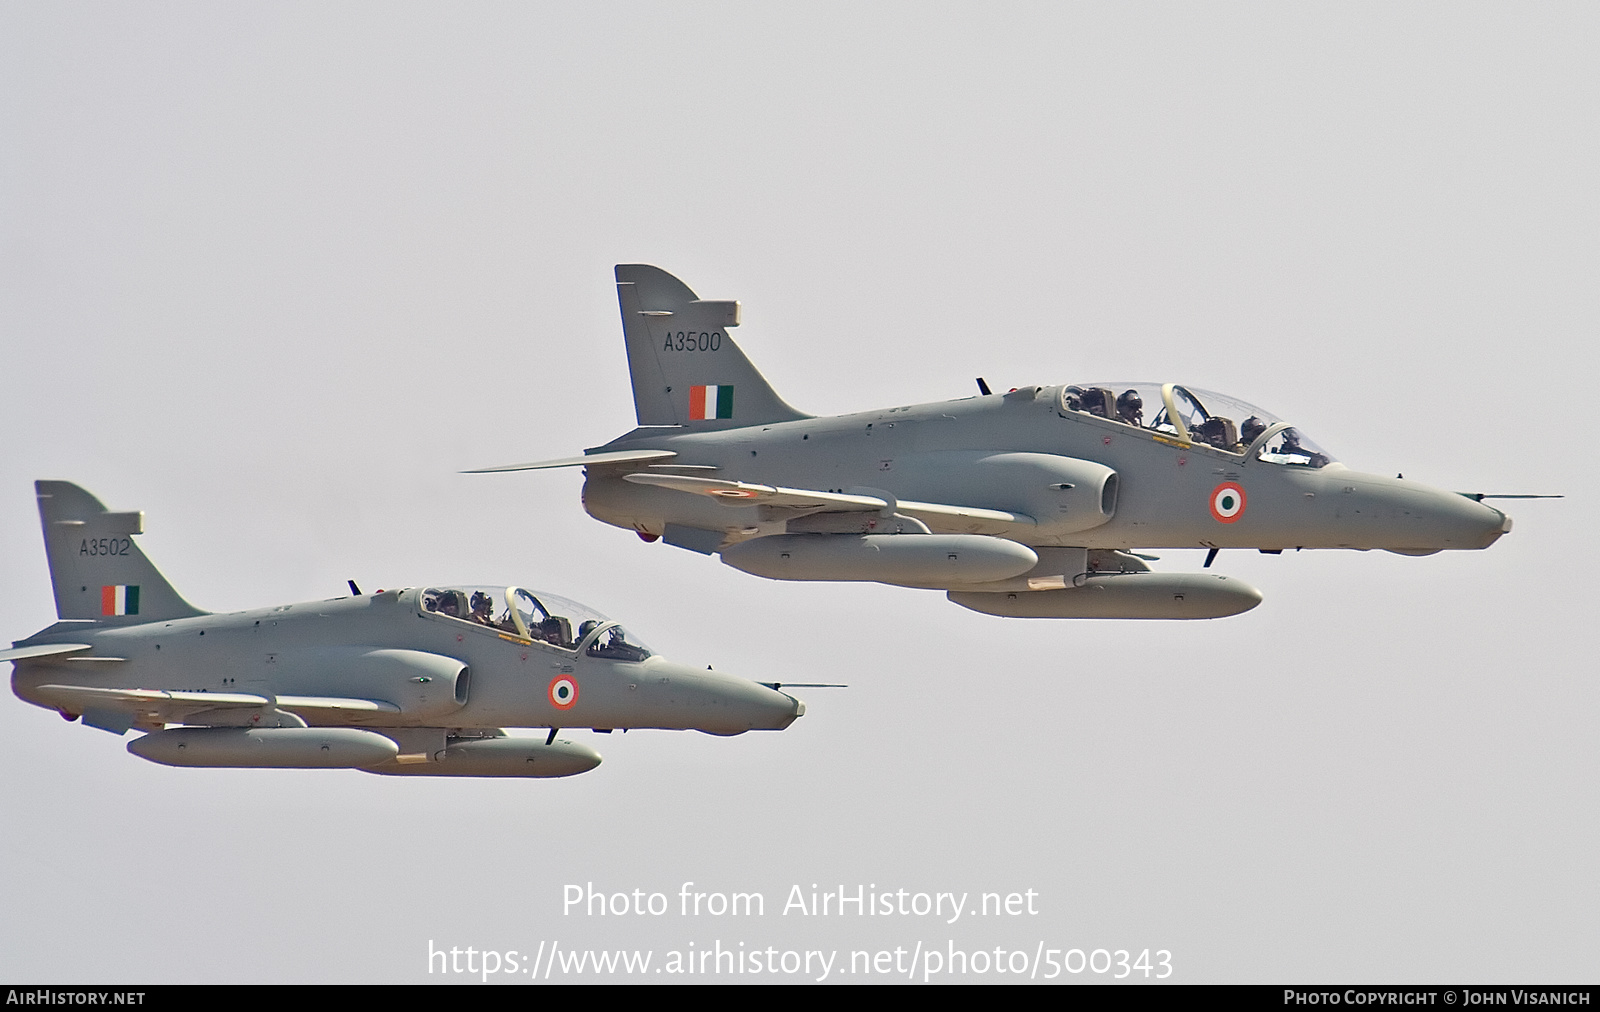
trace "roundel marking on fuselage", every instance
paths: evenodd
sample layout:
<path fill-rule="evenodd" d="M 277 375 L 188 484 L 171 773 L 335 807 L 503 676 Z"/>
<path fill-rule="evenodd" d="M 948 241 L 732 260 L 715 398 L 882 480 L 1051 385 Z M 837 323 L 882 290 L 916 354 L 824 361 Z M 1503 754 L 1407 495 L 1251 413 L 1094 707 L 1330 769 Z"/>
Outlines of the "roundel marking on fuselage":
<path fill-rule="evenodd" d="M 552 705 L 561 710 L 569 709 L 576 703 L 579 694 L 578 685 L 575 679 L 567 675 L 558 675 L 550 682 L 548 690 L 548 696 Z"/>
<path fill-rule="evenodd" d="M 1214 519 L 1221 523 L 1233 523 L 1242 515 L 1246 507 L 1247 498 L 1244 489 L 1236 482 L 1224 482 L 1216 487 L 1210 495 L 1209 508 Z"/>

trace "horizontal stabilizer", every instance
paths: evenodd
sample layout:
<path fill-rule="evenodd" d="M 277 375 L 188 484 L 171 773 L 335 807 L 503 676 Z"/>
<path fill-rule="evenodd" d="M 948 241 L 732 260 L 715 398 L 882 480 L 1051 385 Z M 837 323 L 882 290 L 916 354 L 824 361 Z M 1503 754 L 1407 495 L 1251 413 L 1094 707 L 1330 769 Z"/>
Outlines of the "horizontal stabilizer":
<path fill-rule="evenodd" d="M 475 474 L 611 464 L 638 463 L 663 460 L 677 456 L 674 451 L 658 450 L 635 450 L 631 451 L 614 451 L 535 462 L 495 466 L 469 470 L 461 473 Z"/>
<path fill-rule="evenodd" d="M 26 647 L 21 647 L 0 651 L 0 662 L 17 661 L 78 653 L 92 649 L 92 645 L 82 644 L 45 644 Z"/>
<path fill-rule="evenodd" d="M 689 476 L 646 474 L 628 474 L 623 477 L 630 482 L 661 487 L 715 498 L 730 506 L 758 504 L 799 509 L 835 511 L 869 511 L 889 509 L 926 520 L 966 520 L 1008 525 L 1033 526 L 1034 519 L 1022 514 L 984 508 L 899 500 L 893 501 L 875 496 L 778 487 L 742 482 Z"/>

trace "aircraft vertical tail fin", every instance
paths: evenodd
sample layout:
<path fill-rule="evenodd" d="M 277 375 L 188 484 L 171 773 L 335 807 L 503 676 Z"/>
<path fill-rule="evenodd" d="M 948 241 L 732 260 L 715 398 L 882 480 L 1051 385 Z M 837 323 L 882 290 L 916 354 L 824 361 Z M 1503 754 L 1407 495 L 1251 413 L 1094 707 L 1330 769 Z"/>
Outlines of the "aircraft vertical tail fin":
<path fill-rule="evenodd" d="M 783 402 L 727 333 L 739 323 L 739 302 L 702 300 L 678 278 L 649 265 L 619 265 L 615 268 L 621 313 L 639 425 L 678 425 L 696 429 L 730 428 L 810 417 Z"/>
<path fill-rule="evenodd" d="M 36 481 L 36 491 L 59 619 L 90 620 L 116 624 L 172 619 L 206 614 L 188 603 L 172 587 L 132 539 L 143 531 L 143 512 L 109 512 L 97 498 L 75 484 L 62 481 Z"/>

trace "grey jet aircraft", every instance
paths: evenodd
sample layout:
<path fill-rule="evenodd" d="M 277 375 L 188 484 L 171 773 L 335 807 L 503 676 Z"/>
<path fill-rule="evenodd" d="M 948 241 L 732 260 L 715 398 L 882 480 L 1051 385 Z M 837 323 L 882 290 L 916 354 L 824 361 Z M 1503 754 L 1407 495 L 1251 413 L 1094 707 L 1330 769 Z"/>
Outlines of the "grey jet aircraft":
<path fill-rule="evenodd" d="M 110 512 L 90 493 L 65 481 L 39 481 L 36 488 L 59 621 L 0 654 L 14 664 L 13 691 L 25 701 L 119 735 L 138 729 L 127 751 L 157 763 L 185 767 L 347 768 L 404 776 L 561 777 L 593 770 L 602 757 L 588 745 L 556 738 L 557 728 L 695 729 L 719 736 L 785 728 L 804 712 L 803 704 L 773 686 L 667 662 L 614 622 L 576 602 L 522 587 L 445 585 L 361 594 L 352 580 L 352 596 L 224 614 L 207 613 L 183 600 L 133 540 L 144 529 L 142 512 Z M 505 727 L 551 729 L 543 737 L 508 737 Z"/>
<path fill-rule="evenodd" d="M 980 378 L 978 396 L 829 417 L 805 415 L 778 396 L 729 335 L 741 320 L 738 302 L 703 300 L 673 275 L 647 265 L 618 265 L 616 280 L 639 427 L 578 457 L 486 468 L 478 472 L 583 466 L 583 505 L 593 517 L 771 579 L 874 582 L 945 591 L 952 602 L 980 612 L 1013 617 L 1193 619 L 1235 615 L 1259 604 L 1261 593 L 1243 581 L 1217 573 L 1153 573 L 1140 549 L 1209 548 L 1205 569 L 1222 549 L 1382 549 L 1406 555 L 1488 547 L 1512 528 L 1511 519 L 1475 494 L 1446 492 L 1411 481 L 1356 472 L 1339 463 L 1288 422 L 1242 400 L 1175 383 L 1105 382 L 1021 387 L 994 395 Z"/>

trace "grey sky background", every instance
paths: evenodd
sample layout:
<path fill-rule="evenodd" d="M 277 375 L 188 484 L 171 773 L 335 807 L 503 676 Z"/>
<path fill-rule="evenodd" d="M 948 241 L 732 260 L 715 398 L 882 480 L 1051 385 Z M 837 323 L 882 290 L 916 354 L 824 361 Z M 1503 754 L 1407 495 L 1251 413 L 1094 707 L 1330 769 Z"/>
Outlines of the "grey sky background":
<path fill-rule="evenodd" d="M 783 734 L 574 733 L 607 756 L 594 774 L 548 782 L 398 781 L 351 772 L 175 771 L 127 756 L 124 740 L 0 699 L 0 978 L 44 982 L 427 981 L 427 943 L 530 952 L 544 940 L 605 948 L 805 948 L 1170 949 L 1176 981 L 1593 981 L 1600 840 L 1592 606 L 1597 225 L 1597 9 L 1584 4 L 719 5 L 10 4 L 0 8 L 0 613 L 13 640 L 54 620 L 31 480 L 69 478 L 117 508 L 147 511 L 143 548 L 194 603 L 224 611 L 446 580 L 526 583 L 594 604 L 669 656 L 770 680 L 848 681 L 850 689 L 804 691 L 810 712 Z M 967 396 L 980 374 L 995 388 L 1107 378 L 1174 380 L 1232 393 L 1294 421 L 1349 466 L 1466 491 L 1565 493 L 1569 498 L 1509 506 L 1517 529 L 1489 551 L 1411 559 L 1380 553 L 1222 554 L 1216 566 L 1263 589 L 1266 603 L 1242 617 L 1202 623 L 1026 622 L 967 613 L 931 591 L 771 583 L 588 519 L 575 472 L 464 476 L 461 468 L 575 454 L 634 423 L 610 267 L 657 263 L 705 296 L 744 302 L 740 344 L 788 401 L 819 414 Z M 1040 915 L 972 920 L 781 916 L 794 883 L 920 891 L 1038 891 Z M 604 891 L 759 890 L 765 918 L 564 918 L 562 885 L 591 882 Z M 1203 553 L 1167 551 L 1161 568 L 1198 569 Z"/>

